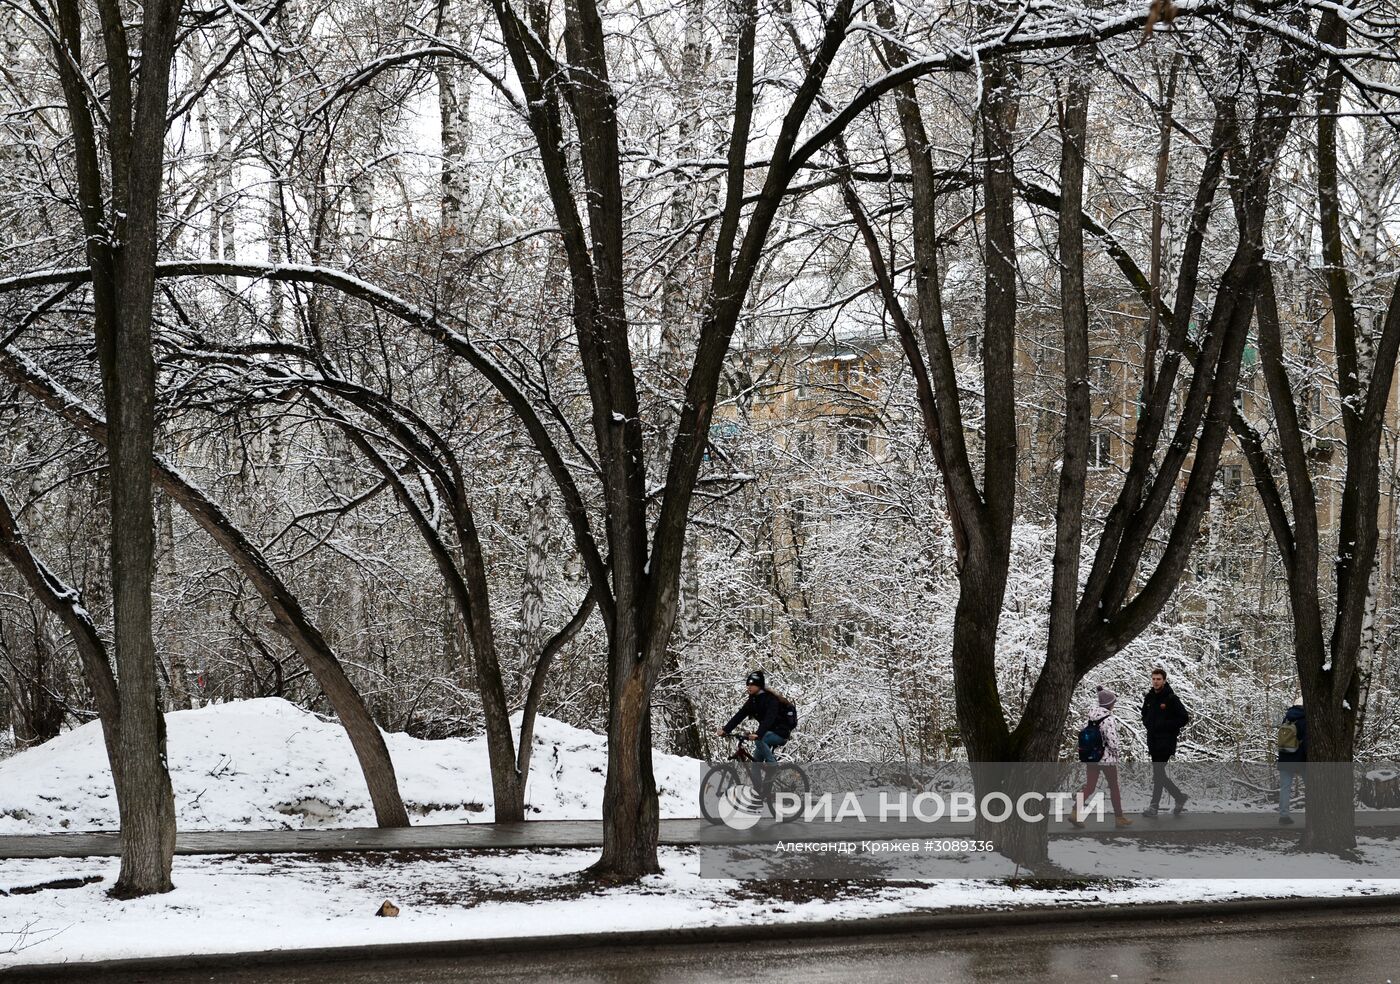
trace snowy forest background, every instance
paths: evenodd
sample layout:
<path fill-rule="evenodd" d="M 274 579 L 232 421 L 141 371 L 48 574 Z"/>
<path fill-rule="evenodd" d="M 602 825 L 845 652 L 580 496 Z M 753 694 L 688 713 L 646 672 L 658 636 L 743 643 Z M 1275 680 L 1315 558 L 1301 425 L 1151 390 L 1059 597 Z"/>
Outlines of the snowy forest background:
<path fill-rule="evenodd" d="M 564 253 L 538 150 L 492 6 L 472 0 L 273 0 L 188 6 L 173 61 L 159 225 L 161 261 L 249 265 L 156 284 L 157 452 L 252 542 L 324 637 L 382 728 L 426 738 L 478 734 L 485 725 L 471 638 L 425 527 L 461 562 L 460 517 L 443 497 L 438 469 L 469 503 L 482 553 L 507 705 L 523 706 L 543 650 L 566 627 L 538 694 L 540 713 L 601 731 L 609 718 L 608 641 L 559 492 L 517 414 L 448 343 L 333 285 L 261 277 L 256 265 L 334 269 L 429 312 L 448 312 L 545 418 L 594 516 L 605 510 Z M 915 386 L 844 189 L 856 186 L 902 297 L 912 298 L 910 180 L 893 99 L 852 118 L 841 141 L 803 165 L 777 212 L 729 347 L 716 416 L 730 422 L 701 467 L 686 537 L 677 625 L 653 700 L 655 746 L 690 756 L 719 752 L 704 736 L 737 705 L 743 673 L 758 666 L 802 707 L 799 755 L 932 759 L 961 753 L 950 653 L 960 586 L 944 483 L 924 433 Z M 709 245 L 722 231 L 739 50 L 758 89 L 747 156 L 756 186 L 829 4 L 660 1 L 602 5 L 620 136 L 626 290 L 650 489 L 659 488 L 707 295 Z M 1088 6 L 1138 20 L 1095 54 L 1061 45 L 1027 59 L 1016 84 L 1015 172 L 1029 184 L 1058 187 L 1066 80 L 1090 71 L 1084 209 L 1148 270 L 1154 214 L 1161 226 L 1160 292 L 1173 290 L 1223 80 L 1237 87 L 1242 108 L 1276 62 L 1279 35 L 1184 16 L 1143 36 L 1140 4 Z M 1248 471 L 1238 494 L 1217 483 L 1182 582 L 1144 632 L 1081 682 L 1076 709 L 1098 683 L 1132 697 L 1161 663 L 1198 719 L 1184 739 L 1185 756 L 1267 757 L 1278 714 L 1299 692 L 1286 576 Z M 164 708 L 276 695 L 329 715 L 332 706 L 244 572 L 166 490 L 156 489 L 155 635 Z M 84 266 L 69 128 L 42 16 L 9 2 L 0 7 L 0 276 Z M 99 628 L 112 622 L 105 450 L 8 376 L 0 389 L 0 484 L 32 548 L 80 597 Z M 1365 334 L 1378 338 L 1394 285 L 1400 154 L 1393 127 L 1400 71 L 1383 38 L 1395 11 L 1358 3 L 1364 79 L 1347 90 L 1336 138 L 1345 256 Z M 1334 356 L 1321 339 L 1326 282 L 1318 210 L 1318 86 L 1304 93 L 1270 188 L 1263 243 L 1284 301 L 1287 369 L 1323 436 L 1341 415 Z M 917 87 L 941 188 L 937 210 L 945 318 L 960 334 L 980 332 L 986 237 L 981 185 L 957 179 L 982 165 L 982 82 L 974 72 L 922 77 Z M 72 638 L 8 565 L 0 569 L 0 716 L 12 747 L 41 743 L 97 714 Z M 855 340 L 887 346 L 877 391 L 878 453 L 855 454 L 835 440 L 799 441 L 795 422 L 752 412 L 764 365 Z M 1055 544 L 1055 465 L 1022 446 L 1008 587 L 995 649 L 1001 698 L 1015 720 L 1046 657 Z M 1064 372 L 1055 355 L 1061 297 L 1056 214 L 1022 200 L 1014 211 L 1021 344 L 1052 355 L 1015 361 L 1017 415 L 1064 418 Z M 1357 756 L 1400 754 L 1400 595 L 1389 537 L 1399 476 L 1393 417 L 1380 443 L 1382 547 L 1374 579 Z M 93 408 L 103 403 L 84 290 L 60 287 L 5 294 L 0 336 L 6 351 Z M 918 56 L 952 49 L 977 33 L 985 4 L 893 4 L 862 8 L 814 118 L 889 68 L 888 41 Z M 1085 255 L 1090 325 L 1130 383 L 1144 364 L 1145 312 L 1111 257 L 1091 239 Z M 958 352 L 960 401 L 971 432 L 981 413 L 983 352 Z M 1208 309 L 1231 244 L 1207 241 L 1199 308 Z M 1111 485 L 1086 501 L 1085 564 L 1115 492 Z M 1029 3 L 1018 9 L 1045 33 L 1081 14 Z M 1325 4 L 1239 4 L 1279 25 Z M 1319 489 L 1344 482 L 1344 454 L 1310 458 Z M 779 569 L 800 521 L 800 577 Z M 526 4 L 539 25 L 564 17 L 562 5 Z M 1272 435 L 1269 403 L 1246 405 L 1266 440 Z M 1322 558 L 1336 554 L 1336 529 L 1322 529 Z M 562 144 L 571 167 L 581 167 L 572 130 Z M 1176 141 L 1161 171 L 1164 118 Z"/>

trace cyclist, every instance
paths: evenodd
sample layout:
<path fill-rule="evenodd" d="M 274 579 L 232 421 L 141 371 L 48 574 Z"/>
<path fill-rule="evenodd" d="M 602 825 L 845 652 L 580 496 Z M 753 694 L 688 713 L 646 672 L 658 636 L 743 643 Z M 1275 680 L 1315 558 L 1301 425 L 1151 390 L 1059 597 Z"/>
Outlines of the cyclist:
<path fill-rule="evenodd" d="M 773 750 L 787 743 L 791 733 L 791 702 L 778 693 L 767 690 L 764 672 L 759 668 L 748 674 L 745 684 L 749 696 L 744 704 L 723 728 L 717 729 L 716 736 L 727 737 L 742 720 L 752 718 L 758 722 L 756 731 L 746 736 L 755 741 L 753 756 L 756 762 L 771 764 L 777 762 Z"/>

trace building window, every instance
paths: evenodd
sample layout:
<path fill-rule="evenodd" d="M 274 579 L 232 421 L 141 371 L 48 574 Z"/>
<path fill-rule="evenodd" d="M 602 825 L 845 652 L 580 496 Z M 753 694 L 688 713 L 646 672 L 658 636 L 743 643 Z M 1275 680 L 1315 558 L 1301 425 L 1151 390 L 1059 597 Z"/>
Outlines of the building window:
<path fill-rule="evenodd" d="M 1239 494 L 1243 485 L 1243 475 L 1242 466 L 1238 464 L 1226 464 L 1221 469 L 1221 484 L 1226 494 L 1232 496 Z"/>
<path fill-rule="evenodd" d="M 837 435 L 837 448 L 842 457 L 855 460 L 866 456 L 870 451 L 870 441 L 874 426 L 872 421 L 863 417 L 847 416 L 841 420 Z"/>
<path fill-rule="evenodd" d="M 810 371 L 804 366 L 798 368 L 796 374 L 795 397 L 800 400 L 805 400 L 809 398 L 810 380 Z"/>
<path fill-rule="evenodd" d="M 799 456 L 803 459 L 809 461 L 813 458 L 815 450 L 815 436 L 812 430 L 805 429 L 799 432 L 797 439 L 797 448 Z"/>
<path fill-rule="evenodd" d="M 1091 359 L 1089 366 L 1089 376 L 1091 388 L 1095 393 L 1106 394 L 1112 391 L 1113 377 L 1111 363 L 1105 359 Z"/>
<path fill-rule="evenodd" d="M 832 375 L 835 383 L 840 386 L 849 386 L 860 381 L 861 375 L 859 364 L 855 357 L 848 357 L 839 359 L 832 364 Z"/>
<path fill-rule="evenodd" d="M 740 406 L 747 407 L 752 404 L 754 383 L 752 375 L 743 366 L 722 374 L 720 388 L 720 397 L 722 401 L 733 401 Z"/>
<path fill-rule="evenodd" d="M 789 501 L 788 507 L 791 526 L 796 531 L 801 531 L 809 522 L 809 506 L 805 497 L 797 497 Z"/>
<path fill-rule="evenodd" d="M 966 337 L 965 341 L 966 355 L 969 360 L 980 361 L 983 357 L 983 338 L 980 332 L 970 332 Z"/>
<path fill-rule="evenodd" d="M 1100 470 L 1109 468 L 1112 464 L 1112 436 L 1107 432 L 1100 431 L 1091 435 L 1089 450 L 1089 468 L 1093 470 Z"/>

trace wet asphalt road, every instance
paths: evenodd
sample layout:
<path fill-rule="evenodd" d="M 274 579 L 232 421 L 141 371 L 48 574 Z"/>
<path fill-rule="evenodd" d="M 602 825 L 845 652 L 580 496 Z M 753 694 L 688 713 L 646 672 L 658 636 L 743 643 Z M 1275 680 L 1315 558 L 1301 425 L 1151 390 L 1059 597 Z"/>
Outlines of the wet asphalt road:
<path fill-rule="evenodd" d="M 815 984 L 889 984 L 893 982 L 946 982 L 950 984 L 989 984 L 993 982 L 1145 982 L 1254 984 L 1294 982 L 1400 982 L 1400 911 L 1306 913 L 1297 915 L 1166 921 L 1157 925 L 1084 922 L 1069 928 L 966 932 L 895 937 L 884 936 L 762 945 L 595 949 L 487 957 L 210 970 L 179 974 L 102 976 L 103 984 L 205 984 L 475 984 L 479 982 L 548 982 L 552 984 L 666 984 L 808 982 Z"/>

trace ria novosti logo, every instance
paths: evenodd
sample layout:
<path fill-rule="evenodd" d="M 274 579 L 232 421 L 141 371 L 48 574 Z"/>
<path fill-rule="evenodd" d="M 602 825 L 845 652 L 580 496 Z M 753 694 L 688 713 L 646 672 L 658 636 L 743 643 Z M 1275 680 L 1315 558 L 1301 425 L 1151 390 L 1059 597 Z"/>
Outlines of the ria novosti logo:
<path fill-rule="evenodd" d="M 755 826 L 763 816 L 765 801 L 754 787 L 747 785 L 736 785 L 730 787 L 718 796 L 714 806 L 715 813 L 726 826 L 736 830 L 747 830 Z"/>
<path fill-rule="evenodd" d="M 954 792 L 946 796 L 935 792 L 910 793 L 882 791 L 873 797 L 852 792 L 842 794 L 779 792 L 766 802 L 752 786 L 740 785 L 730 787 L 716 799 L 715 812 L 724 825 L 736 830 L 749 830 L 762 819 L 767 806 L 775 822 L 803 821 L 809 823 L 873 822 L 934 822 L 973 823 L 979 820 L 1003 824 L 1014 816 L 1024 824 L 1063 820 L 1072 813 L 1088 819 L 1104 820 L 1106 804 L 1102 793 L 1096 793 L 1086 801 L 1079 793 L 1029 791 L 1015 797 L 995 790 L 980 797 L 971 792 Z"/>

